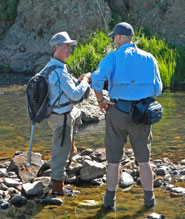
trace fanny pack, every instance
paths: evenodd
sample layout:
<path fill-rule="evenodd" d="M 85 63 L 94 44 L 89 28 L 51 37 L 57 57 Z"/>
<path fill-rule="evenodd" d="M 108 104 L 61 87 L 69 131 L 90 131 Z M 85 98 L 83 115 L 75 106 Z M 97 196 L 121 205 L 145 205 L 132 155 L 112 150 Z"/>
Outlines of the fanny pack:
<path fill-rule="evenodd" d="M 144 124 L 148 125 L 156 123 L 160 121 L 162 117 L 163 112 L 163 108 L 162 105 L 153 98 L 148 98 L 140 100 L 137 104 L 133 102 L 131 107 L 129 113 L 133 121 L 137 124 L 143 123 Z"/>
<path fill-rule="evenodd" d="M 132 101 L 120 100 L 114 101 L 116 105 L 115 105 L 117 109 L 121 110 L 121 111 L 129 114 L 132 119 L 136 124 L 140 124 L 142 123 L 148 125 L 156 123 L 160 121 L 162 117 L 163 112 L 163 108 L 162 105 L 153 98 L 148 98 L 138 101 Z"/>

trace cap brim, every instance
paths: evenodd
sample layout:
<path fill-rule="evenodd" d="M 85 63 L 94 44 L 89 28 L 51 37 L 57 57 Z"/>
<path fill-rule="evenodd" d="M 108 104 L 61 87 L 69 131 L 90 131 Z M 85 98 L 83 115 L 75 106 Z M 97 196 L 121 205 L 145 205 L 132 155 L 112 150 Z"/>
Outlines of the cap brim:
<path fill-rule="evenodd" d="M 113 37 L 114 36 L 114 32 L 113 32 L 109 34 L 108 37 Z"/>
<path fill-rule="evenodd" d="M 62 43 L 65 43 L 73 45 L 77 45 L 77 41 L 75 40 L 67 40 Z"/>

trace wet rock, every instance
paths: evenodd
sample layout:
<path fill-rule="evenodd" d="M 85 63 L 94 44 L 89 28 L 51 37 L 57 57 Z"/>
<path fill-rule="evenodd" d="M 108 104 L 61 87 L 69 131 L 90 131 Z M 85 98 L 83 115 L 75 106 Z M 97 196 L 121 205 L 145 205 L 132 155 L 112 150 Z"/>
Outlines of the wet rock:
<path fill-rule="evenodd" d="M 38 181 L 40 182 L 29 183 L 23 184 L 23 192 L 28 196 L 41 195 L 43 192 L 43 186 L 42 182 Z"/>
<path fill-rule="evenodd" d="M 75 155 L 72 159 L 72 161 L 82 163 L 82 156 L 79 154 Z"/>
<path fill-rule="evenodd" d="M 81 157 L 83 158 L 81 160 L 83 164 L 84 159 L 85 160 L 92 160 L 92 158 L 90 156 L 86 155 Z"/>
<path fill-rule="evenodd" d="M 16 205 L 25 205 L 27 203 L 27 199 L 23 196 L 22 196 L 17 195 L 13 197 L 10 201 L 11 204 Z"/>
<path fill-rule="evenodd" d="M 171 182 L 172 180 L 172 176 L 169 174 L 168 174 L 164 176 L 164 181 Z"/>
<path fill-rule="evenodd" d="M 70 167 L 69 171 L 68 172 L 68 176 L 71 177 L 76 176 L 74 175 L 79 175 L 80 173 L 80 169 L 82 168 L 82 164 L 76 163 L 75 162 L 75 166 Z"/>
<path fill-rule="evenodd" d="M 21 192 L 20 192 L 16 189 L 12 187 L 10 187 L 9 189 L 8 187 L 8 193 L 11 195 L 13 195 L 17 194 L 21 195 Z"/>
<path fill-rule="evenodd" d="M 2 190 L 0 190 L 0 199 L 3 197 L 4 193 L 4 191 Z"/>
<path fill-rule="evenodd" d="M 51 169 L 49 169 L 45 171 L 38 175 L 41 177 L 50 177 L 51 173 Z"/>
<path fill-rule="evenodd" d="M 9 187 L 19 186 L 21 183 L 16 180 L 9 178 L 5 178 L 4 181 L 5 185 Z"/>
<path fill-rule="evenodd" d="M 9 203 L 7 202 L 3 202 L 1 205 L 1 209 L 5 210 L 9 207 Z"/>
<path fill-rule="evenodd" d="M 185 188 L 179 187 L 173 187 L 171 190 L 172 192 L 185 194 Z"/>
<path fill-rule="evenodd" d="M 81 152 L 81 156 L 83 156 L 88 155 L 88 156 L 94 151 L 91 149 L 86 149 Z"/>
<path fill-rule="evenodd" d="M 164 166 L 162 166 L 157 170 L 156 174 L 158 175 L 165 176 L 168 172 L 168 167 Z"/>
<path fill-rule="evenodd" d="M 14 153 L 14 157 L 19 155 L 23 153 L 22 151 L 17 151 Z"/>
<path fill-rule="evenodd" d="M 6 168 L 5 165 L 0 163 L 0 170 L 2 168 Z"/>
<path fill-rule="evenodd" d="M 145 218 L 150 219 L 162 219 L 166 218 L 166 215 L 161 214 L 161 215 L 157 213 L 153 213 L 151 214 L 146 216 Z"/>
<path fill-rule="evenodd" d="M 32 181 L 28 183 L 24 183 L 23 178 L 18 178 L 17 176 L 18 170 L 15 174 L 14 170 L 8 171 L 6 170 L 11 166 L 10 163 L 3 164 L 5 170 L 1 171 L 5 173 L 7 172 L 8 176 L 0 176 L 0 200 L 3 200 L 1 204 L 5 202 L 18 203 L 20 206 L 22 198 L 27 200 L 27 196 L 33 198 L 38 203 L 49 204 L 53 205 L 56 201 L 47 200 L 41 201 L 45 198 L 51 187 L 51 177 L 43 177 L 39 174 L 43 174 L 47 171 L 50 171 L 49 166 L 50 161 L 45 161 L 42 166 L 40 164 L 38 169 L 31 175 L 32 168 L 27 167 L 21 163 L 20 167 L 23 169 L 22 174 L 25 172 Z M 80 154 L 75 155 L 72 160 L 71 164 L 67 167 L 66 172 L 66 176 L 65 183 L 73 184 L 80 182 L 79 178 L 80 179 L 84 180 L 91 185 L 101 186 L 106 180 L 106 170 L 107 162 L 105 161 L 104 154 L 105 150 L 99 149 L 94 151 L 87 149 Z M 177 187 L 171 184 L 166 183 L 169 182 L 179 182 L 185 180 L 184 170 L 184 166 L 180 163 L 173 164 L 169 159 L 165 158 L 164 159 L 152 161 L 152 169 L 155 174 L 154 187 L 158 187 L 162 185 L 161 189 L 166 189 L 171 197 L 183 197 L 185 193 L 185 189 L 181 187 Z M 140 183 L 139 174 L 139 169 L 137 165 L 133 156 L 133 150 L 126 151 L 126 152 L 121 161 L 121 167 L 122 171 L 120 179 L 120 186 L 126 189 L 130 188 L 131 190 L 134 181 L 139 184 Z M 75 190 L 69 185 L 66 188 L 69 192 L 71 196 L 79 195 L 79 191 Z M 17 156 L 21 156 L 20 160 L 23 161 L 23 156 L 27 162 L 27 158 L 24 153 L 19 152 Z M 156 173 L 161 174 L 162 171 L 162 176 L 157 178 Z M 4 191 L 2 190 L 4 187 Z"/>
<path fill-rule="evenodd" d="M 83 201 L 79 203 L 79 205 L 84 206 L 95 206 L 99 204 L 100 203 L 94 200 L 83 200 Z"/>
<path fill-rule="evenodd" d="M 182 175 L 185 175 L 185 169 L 184 169 L 180 171 L 181 176 Z"/>
<path fill-rule="evenodd" d="M 74 184 L 77 180 L 77 176 L 72 176 L 74 177 L 68 177 L 65 179 L 65 183 Z"/>
<path fill-rule="evenodd" d="M 90 157 L 94 160 L 98 162 L 102 162 L 106 160 L 106 154 L 104 153 L 106 153 L 104 148 L 101 148 L 97 149 L 91 153 Z"/>
<path fill-rule="evenodd" d="M 153 160 L 153 163 L 158 166 L 162 164 L 162 160 L 160 159 L 155 159 L 157 160 Z"/>
<path fill-rule="evenodd" d="M 185 165 L 185 159 L 183 159 L 182 161 L 181 159 L 181 163 L 180 161 L 181 165 Z"/>
<path fill-rule="evenodd" d="M 166 190 L 170 190 L 175 187 L 175 186 L 171 184 L 167 184 L 165 185 L 166 189 Z"/>
<path fill-rule="evenodd" d="M 170 160 L 170 159 L 166 157 L 162 159 L 163 163 L 167 164 L 169 166 L 174 166 L 174 165 Z"/>
<path fill-rule="evenodd" d="M 38 172 L 37 176 L 40 177 L 38 176 L 43 176 L 43 173 L 49 169 L 50 169 L 50 161 L 44 161 L 43 165 L 41 166 Z"/>
<path fill-rule="evenodd" d="M 0 168 L 0 177 L 8 176 L 8 174 L 6 168 Z"/>
<path fill-rule="evenodd" d="M 89 182 L 93 185 L 101 186 L 103 183 L 103 179 L 101 178 L 97 178 L 99 179 L 94 179 Z"/>
<path fill-rule="evenodd" d="M 160 187 L 163 183 L 163 178 L 158 178 L 154 180 L 154 187 Z"/>
<path fill-rule="evenodd" d="M 8 171 L 12 171 L 16 172 L 16 173 L 19 177 L 23 183 L 25 183 L 33 181 L 34 178 L 36 178 L 39 171 L 44 162 L 41 158 L 41 154 L 37 153 L 32 153 L 31 160 L 31 166 L 29 167 L 26 166 L 28 154 L 27 152 L 24 152 L 16 156 L 12 159 L 10 164 L 8 168 Z"/>
<path fill-rule="evenodd" d="M 17 178 L 17 174 L 14 172 L 9 171 L 8 173 L 8 177 L 12 178 L 16 178 L 14 179 L 19 181 L 21 180 Z"/>
<path fill-rule="evenodd" d="M 49 177 L 37 177 L 34 181 L 34 182 L 38 182 L 38 181 L 42 183 L 43 185 L 43 187 L 48 187 L 51 183 L 51 178 Z"/>
<path fill-rule="evenodd" d="M 4 191 L 8 190 L 8 187 L 3 183 L 1 183 L 1 185 L 0 189 Z"/>
<path fill-rule="evenodd" d="M 6 200 L 0 199 L 0 204 L 4 203 L 5 201 Z"/>
<path fill-rule="evenodd" d="M 80 171 L 80 178 L 85 181 L 87 181 L 103 176 L 106 170 L 106 169 L 105 165 L 102 164 L 95 161 L 93 161 L 85 160 L 82 165 L 82 167 Z"/>
<path fill-rule="evenodd" d="M 46 199 L 42 199 L 41 202 L 42 204 L 49 205 L 62 205 L 63 203 L 62 199 L 56 198 L 44 198 Z"/>
<path fill-rule="evenodd" d="M 134 182 L 134 180 L 132 176 L 126 172 L 122 172 L 120 175 L 120 182 L 119 183 L 120 187 L 125 188 L 131 186 Z"/>

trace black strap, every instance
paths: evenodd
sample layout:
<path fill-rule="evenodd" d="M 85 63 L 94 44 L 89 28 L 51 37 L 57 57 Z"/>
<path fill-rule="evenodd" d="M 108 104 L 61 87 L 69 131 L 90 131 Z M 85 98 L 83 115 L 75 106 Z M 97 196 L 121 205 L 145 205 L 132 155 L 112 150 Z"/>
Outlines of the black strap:
<path fill-rule="evenodd" d="M 64 68 L 58 65 L 51 65 L 53 66 L 46 67 L 43 71 L 44 74 L 46 79 L 48 80 L 49 76 L 50 73 L 54 70 L 58 68 L 59 68 L 63 69 Z M 55 100 L 51 107 L 54 108 L 59 108 L 67 106 L 71 104 L 72 103 L 68 102 L 64 104 L 56 105 L 55 107 L 55 105 L 63 93 L 63 90 Z"/>
<path fill-rule="evenodd" d="M 70 112 L 65 113 L 64 114 L 63 113 L 64 117 L 63 129 L 62 136 L 61 145 L 60 145 L 62 148 L 64 140 L 65 136 L 66 129 L 67 121 L 67 114 Z"/>
<path fill-rule="evenodd" d="M 61 107 L 65 107 L 71 104 L 71 102 L 67 102 L 63 104 L 57 105 L 56 106 L 53 106 L 53 110 L 54 108 L 61 108 Z M 57 100 L 56 100 L 57 101 Z M 55 102 L 54 103 L 55 103 Z M 53 104 L 54 105 L 54 104 Z"/>

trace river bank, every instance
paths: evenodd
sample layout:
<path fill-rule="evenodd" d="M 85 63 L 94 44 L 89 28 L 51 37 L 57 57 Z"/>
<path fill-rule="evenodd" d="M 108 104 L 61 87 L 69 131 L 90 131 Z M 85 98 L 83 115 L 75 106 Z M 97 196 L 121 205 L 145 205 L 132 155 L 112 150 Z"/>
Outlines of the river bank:
<path fill-rule="evenodd" d="M 43 208 L 45 206 L 57 206 L 65 205 L 65 197 L 54 197 L 51 195 L 50 160 L 42 160 L 41 154 L 37 153 L 32 153 L 32 160 L 30 168 L 26 166 L 27 158 L 27 153 L 18 151 L 9 162 L 0 163 L 0 203 L 1 207 L 0 214 L 4 215 L 4 218 L 19 218 L 23 212 L 17 209 L 20 208 L 28 210 L 24 212 L 26 217 L 28 216 L 32 217 L 39 212 L 31 212 L 31 216 L 27 206 L 34 205 L 38 205 Z M 67 173 L 65 181 L 66 187 L 72 190 L 69 196 L 73 199 L 80 194 L 80 191 L 76 190 L 77 187 L 85 185 L 85 187 L 102 187 L 106 182 L 106 171 L 107 163 L 105 157 L 105 149 L 100 148 L 95 150 L 89 149 L 84 150 L 73 157 L 72 162 L 67 169 Z M 161 192 L 167 191 L 167 196 L 172 197 L 179 198 L 179 201 L 184 199 L 185 195 L 185 159 L 177 163 L 173 163 L 167 158 L 151 160 L 153 172 L 154 172 L 154 188 L 160 188 Z M 126 191 L 131 190 L 135 187 L 141 187 L 140 182 L 138 168 L 134 159 L 133 150 L 127 150 L 121 161 L 121 172 L 120 176 L 119 187 L 123 189 L 122 191 Z M 79 202 L 77 206 L 101 206 L 101 201 L 90 200 L 85 202 Z M 158 215 L 165 215 L 165 211 Z M 157 217 L 149 217 L 153 219 Z"/>

